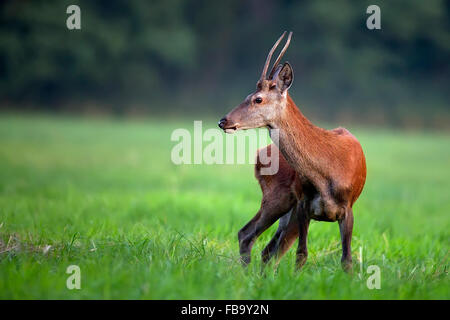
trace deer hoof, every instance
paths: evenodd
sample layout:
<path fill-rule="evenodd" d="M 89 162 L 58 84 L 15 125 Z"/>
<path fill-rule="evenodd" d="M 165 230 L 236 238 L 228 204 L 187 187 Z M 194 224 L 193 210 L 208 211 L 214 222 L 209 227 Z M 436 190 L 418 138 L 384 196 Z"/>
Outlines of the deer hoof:
<path fill-rule="evenodd" d="M 353 270 L 352 261 L 350 260 L 342 260 L 341 263 L 341 265 L 344 271 L 349 274 L 353 274 Z"/>

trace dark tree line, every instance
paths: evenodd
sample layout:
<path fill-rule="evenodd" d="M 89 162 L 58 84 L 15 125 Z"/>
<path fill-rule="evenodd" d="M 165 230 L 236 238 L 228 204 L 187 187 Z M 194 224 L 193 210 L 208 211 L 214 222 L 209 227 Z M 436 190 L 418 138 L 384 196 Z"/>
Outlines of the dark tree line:
<path fill-rule="evenodd" d="M 397 123 L 408 117 L 409 121 L 421 121 L 433 125 L 449 118 L 450 4 L 445 0 L 361 1 L 328 0 L 314 1 L 269 0 L 227 1 L 188 0 L 144 1 L 109 0 L 87 1 L 45 0 L 13 1 L 0 1 L 0 103 L 4 106 L 58 110 L 69 105 L 78 108 L 91 103 L 120 113 L 136 105 L 155 113 L 222 113 L 253 90 L 268 50 L 283 30 L 294 30 L 294 37 L 286 58 L 294 66 L 295 78 L 292 95 L 311 114 L 330 121 L 337 118 L 372 119 Z M 66 28 L 66 7 L 77 3 L 81 9 L 82 30 L 70 31 Z M 381 7 L 381 30 L 367 30 L 366 25 L 366 7 L 375 3 Z"/>

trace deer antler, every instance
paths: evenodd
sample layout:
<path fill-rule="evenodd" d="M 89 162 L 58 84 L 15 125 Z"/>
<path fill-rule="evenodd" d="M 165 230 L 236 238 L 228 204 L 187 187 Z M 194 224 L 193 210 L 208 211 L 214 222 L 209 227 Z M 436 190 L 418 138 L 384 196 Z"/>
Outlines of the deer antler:
<path fill-rule="evenodd" d="M 266 61 L 261 75 L 261 79 L 259 80 L 265 80 L 266 78 L 267 71 L 270 63 L 271 58 L 275 50 L 281 41 L 284 37 L 286 33 L 286 31 L 285 31 L 276 42 L 271 49 L 266 59 Z"/>
<path fill-rule="evenodd" d="M 285 45 L 284 46 L 277 59 L 275 62 L 269 75 L 269 79 L 271 79 L 272 78 L 277 67 L 279 62 L 280 62 L 288 47 L 290 43 L 293 32 L 291 31 L 288 36 L 288 38 Z"/>

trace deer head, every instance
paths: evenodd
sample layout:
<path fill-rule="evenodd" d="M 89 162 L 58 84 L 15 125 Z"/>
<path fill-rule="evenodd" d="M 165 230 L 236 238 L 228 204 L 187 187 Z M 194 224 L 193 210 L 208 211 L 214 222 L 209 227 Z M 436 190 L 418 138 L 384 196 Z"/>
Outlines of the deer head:
<path fill-rule="evenodd" d="M 227 133 L 233 133 L 238 130 L 242 130 L 254 128 L 265 127 L 271 128 L 271 125 L 281 113 L 286 104 L 287 96 L 287 92 L 293 81 L 293 71 L 289 63 L 285 62 L 283 65 L 279 64 L 290 43 L 292 32 L 289 33 L 286 43 L 275 62 L 268 76 L 267 73 L 272 56 L 279 44 L 286 34 L 285 31 L 276 42 L 270 51 L 267 57 L 261 76 L 256 85 L 256 91 L 248 95 L 244 101 L 225 116 L 218 123 L 219 127 Z"/>

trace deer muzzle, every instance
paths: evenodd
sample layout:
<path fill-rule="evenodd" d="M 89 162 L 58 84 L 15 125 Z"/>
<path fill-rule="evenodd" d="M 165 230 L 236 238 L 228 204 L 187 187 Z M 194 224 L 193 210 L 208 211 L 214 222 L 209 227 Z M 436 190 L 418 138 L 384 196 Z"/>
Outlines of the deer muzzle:
<path fill-rule="evenodd" d="M 235 124 L 230 124 L 226 117 L 223 118 L 218 121 L 218 126 L 226 133 L 234 133 L 237 129 L 237 125 Z"/>

